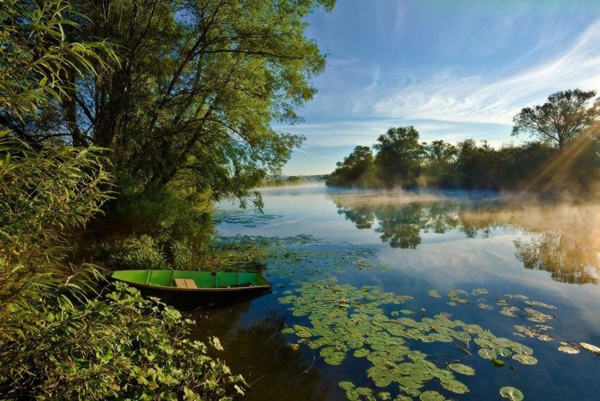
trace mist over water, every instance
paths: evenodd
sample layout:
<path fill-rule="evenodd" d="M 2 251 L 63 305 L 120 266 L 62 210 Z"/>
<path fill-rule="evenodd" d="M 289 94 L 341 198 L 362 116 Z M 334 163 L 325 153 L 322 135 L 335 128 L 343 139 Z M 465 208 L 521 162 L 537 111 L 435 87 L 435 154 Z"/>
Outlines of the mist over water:
<path fill-rule="evenodd" d="M 585 342 L 600 345 L 600 210 L 600 202 L 550 202 L 485 192 L 427 192 L 421 193 L 332 190 L 319 185 L 262 189 L 265 205 L 264 216 L 252 220 L 253 212 L 237 210 L 236 204 L 225 202 L 219 206 L 226 214 L 248 218 L 223 220 L 217 227 L 222 236 L 292 237 L 299 235 L 313 235 L 320 243 L 306 245 L 312 250 L 338 252 L 342 255 L 357 247 L 373 250 L 373 263 L 383 266 L 378 270 L 358 267 L 350 256 L 345 262 L 350 268 L 333 273 L 340 284 L 380 286 L 383 291 L 415 297 L 406 307 L 430 316 L 441 312 L 453 314 L 451 318 L 480 325 L 498 336 L 514 339 L 532 348 L 539 364 L 499 369 L 475 355 L 471 361 L 477 373 L 474 377 L 459 377 L 471 391 L 453 398 L 468 400 L 499 399 L 498 388 L 509 385 L 519 388 L 529 400 L 594 400 L 600 391 L 597 374 L 600 358 L 589 352 L 571 355 L 558 351 L 559 342 L 519 337 L 514 325 L 523 325 L 523 319 L 504 316 L 495 302 L 509 294 L 523 294 L 529 298 L 555 306 L 551 335 L 574 343 Z M 257 381 L 247 394 L 250 400 L 260 400 L 266 394 L 279 399 L 344 399 L 345 395 L 338 385 L 339 381 L 350 381 L 380 391 L 367 376 L 368 364 L 350 356 L 339 367 L 325 363 L 317 351 L 302 345 L 296 351 L 290 348 L 299 338 L 279 333 L 286 327 L 307 323 L 277 301 L 286 290 L 295 289 L 294 276 L 283 276 L 273 273 L 268 278 L 275 284 L 273 293 L 236 307 L 198 312 L 198 316 L 208 314 L 207 324 L 199 326 L 197 336 L 218 335 L 225 344 L 226 356 L 233 370 L 244 375 L 249 382 Z M 468 292 L 476 288 L 485 288 L 494 310 L 484 310 L 471 303 L 454 307 L 447 304 L 446 292 L 461 289 Z M 436 290 L 442 297 L 438 299 L 428 296 L 429 290 Z M 257 358 L 271 363 L 256 363 Z"/>

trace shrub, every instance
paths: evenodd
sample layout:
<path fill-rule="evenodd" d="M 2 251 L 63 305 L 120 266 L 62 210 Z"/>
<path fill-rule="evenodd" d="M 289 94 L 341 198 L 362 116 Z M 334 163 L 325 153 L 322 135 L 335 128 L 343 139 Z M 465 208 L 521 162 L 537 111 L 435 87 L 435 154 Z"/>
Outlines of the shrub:
<path fill-rule="evenodd" d="M 233 376 L 225 363 L 207 356 L 208 346 L 200 342 L 186 339 L 191 321 L 182 319 L 179 312 L 155 300 L 147 300 L 141 297 L 138 291 L 118 282 L 115 290 L 103 297 L 83 298 L 64 284 L 56 285 L 53 290 L 25 297 L 11 306 L 11 313 L 3 324 L 0 336 L 0 398 L 74 399 L 180 399 L 197 400 L 230 399 L 225 395 L 228 385 L 242 394 L 243 379 L 239 376 Z M 218 339 L 212 338 L 211 349 L 221 349 Z"/>
<path fill-rule="evenodd" d="M 153 238 L 147 235 L 143 235 L 137 238 L 134 237 L 125 239 L 119 248 L 118 245 L 108 250 L 110 254 L 109 259 L 112 266 L 116 266 L 125 269 L 164 269 L 167 264 L 166 260 L 157 243 Z"/>

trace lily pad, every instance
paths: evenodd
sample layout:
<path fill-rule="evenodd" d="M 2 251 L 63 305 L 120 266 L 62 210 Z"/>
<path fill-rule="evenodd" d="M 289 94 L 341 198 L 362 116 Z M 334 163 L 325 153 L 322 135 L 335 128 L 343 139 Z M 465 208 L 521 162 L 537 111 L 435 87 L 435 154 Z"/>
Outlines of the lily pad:
<path fill-rule="evenodd" d="M 454 393 L 459 394 L 464 394 L 468 392 L 469 392 L 469 390 L 467 386 L 460 382 L 456 380 L 451 379 L 449 380 L 443 380 L 441 381 L 442 387 Z"/>
<path fill-rule="evenodd" d="M 420 395 L 419 399 L 422 401 L 443 401 L 446 399 L 441 394 L 435 391 L 425 391 Z"/>
<path fill-rule="evenodd" d="M 594 345 L 582 342 L 580 344 L 582 348 L 600 355 L 600 347 L 598 347 Z"/>
<path fill-rule="evenodd" d="M 516 360 L 522 364 L 528 365 L 532 365 L 537 364 L 538 360 L 534 357 L 529 355 L 519 354 L 515 354 L 517 355 L 513 355 L 512 359 Z"/>
<path fill-rule="evenodd" d="M 565 353 L 570 354 L 576 354 L 580 353 L 580 350 L 577 348 L 571 346 L 565 345 L 561 345 L 563 346 L 558 347 L 558 350 Z"/>
<path fill-rule="evenodd" d="M 507 387 L 502 387 L 499 392 L 502 397 L 510 400 L 511 401 L 520 401 L 524 400 L 524 396 L 522 392 L 518 389 L 510 386 L 505 386 Z"/>
<path fill-rule="evenodd" d="M 478 349 L 478 353 L 482 358 L 492 360 L 497 358 L 497 357 L 496 353 L 492 350 L 487 348 L 483 348 L 479 350 Z"/>
<path fill-rule="evenodd" d="M 552 309 L 557 309 L 556 307 L 550 304 L 545 303 L 537 301 L 525 300 L 524 303 L 528 305 L 542 307 L 544 308 L 554 310 Z"/>
<path fill-rule="evenodd" d="M 471 376 L 475 374 L 475 370 L 469 366 L 464 365 L 459 363 L 453 363 L 449 365 L 449 368 L 458 373 L 465 375 Z"/>

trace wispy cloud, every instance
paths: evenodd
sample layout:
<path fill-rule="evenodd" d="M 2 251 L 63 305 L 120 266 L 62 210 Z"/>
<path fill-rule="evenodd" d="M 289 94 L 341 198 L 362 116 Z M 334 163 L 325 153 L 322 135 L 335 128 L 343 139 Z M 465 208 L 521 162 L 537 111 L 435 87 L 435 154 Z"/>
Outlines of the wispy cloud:
<path fill-rule="evenodd" d="M 329 159 L 329 157 L 322 155 L 317 154 L 300 149 L 294 149 L 293 151 L 316 157 L 325 159 Z"/>
<path fill-rule="evenodd" d="M 484 74 L 460 77 L 450 71 L 439 73 L 428 79 L 418 79 L 412 83 L 401 85 L 382 100 L 374 104 L 373 111 L 375 115 L 416 119 L 435 119 L 448 121 L 510 124 L 513 116 L 524 106 L 543 101 L 551 92 L 578 87 L 585 89 L 600 89 L 600 53 L 597 48 L 600 41 L 600 20 L 588 28 L 567 50 L 557 54 L 555 58 L 512 74 L 501 76 L 488 76 Z"/>

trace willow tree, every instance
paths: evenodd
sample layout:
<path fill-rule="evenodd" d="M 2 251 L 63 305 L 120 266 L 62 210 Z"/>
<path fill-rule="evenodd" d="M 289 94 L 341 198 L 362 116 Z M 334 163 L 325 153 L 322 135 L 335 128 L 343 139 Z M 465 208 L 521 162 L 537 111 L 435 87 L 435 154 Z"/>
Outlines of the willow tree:
<path fill-rule="evenodd" d="M 75 40 L 103 39 L 114 44 L 120 61 L 99 75 L 76 79 L 77 90 L 47 112 L 46 126 L 36 127 L 36 141 L 52 137 L 81 146 L 93 145 L 110 148 L 121 191 L 138 192 L 167 185 L 175 181 L 211 193 L 214 199 L 231 194 L 242 197 L 269 172 L 277 172 L 289 158 L 292 148 L 302 143 L 301 137 L 275 131 L 270 127 L 273 120 L 292 124 L 301 120 L 294 110 L 314 96 L 315 90 L 310 83 L 310 78 L 324 70 L 325 60 L 315 42 L 305 36 L 306 17 L 318 7 L 331 10 L 336 0 L 169 0 L 76 0 L 75 7 L 86 19 L 73 16 L 83 29 L 72 29 L 67 33 Z"/>

